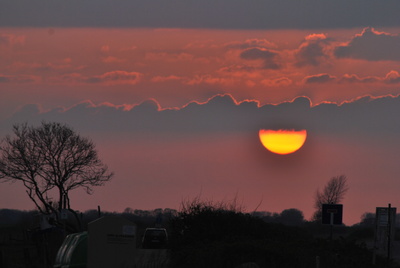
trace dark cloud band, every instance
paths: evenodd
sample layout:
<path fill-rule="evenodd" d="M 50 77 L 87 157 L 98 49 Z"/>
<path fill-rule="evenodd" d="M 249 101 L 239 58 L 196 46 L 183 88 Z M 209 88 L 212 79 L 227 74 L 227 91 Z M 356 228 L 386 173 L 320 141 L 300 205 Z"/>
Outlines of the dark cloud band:
<path fill-rule="evenodd" d="M 178 1 L 174 0 L 134 0 L 130 1 L 120 0 L 53 1 L 49 0 L 35 1 L 28 0 L 0 1 L 0 25 L 18 27 L 119 27 L 208 28 L 231 29 L 276 29 L 291 28 L 295 29 L 304 28 L 341 28 L 373 26 L 378 27 L 400 25 L 398 17 L 398 10 L 400 10 L 400 1 L 396 0 L 338 0 L 334 1 L 326 0 L 307 0 L 303 1 L 291 0 L 254 0 L 250 2 L 239 0 L 207 0 L 203 1 L 193 0 Z"/>

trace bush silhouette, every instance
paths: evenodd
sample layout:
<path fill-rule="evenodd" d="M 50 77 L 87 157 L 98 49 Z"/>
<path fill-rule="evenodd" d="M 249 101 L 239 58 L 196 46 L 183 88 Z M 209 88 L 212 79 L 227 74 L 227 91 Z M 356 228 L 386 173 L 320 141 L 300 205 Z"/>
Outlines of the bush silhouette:
<path fill-rule="evenodd" d="M 216 205 L 198 201 L 189 204 L 170 221 L 170 267 L 236 267 L 244 263 L 255 263 L 258 267 L 279 268 L 302 268 L 315 267 L 317 255 L 322 267 L 330 268 L 339 267 L 343 268 L 393 267 L 400 267 L 394 263 L 387 263 L 385 259 L 378 257 L 376 266 L 372 266 L 372 252 L 364 246 L 356 244 L 355 240 L 342 238 L 331 241 L 328 239 L 316 238 L 303 227 L 286 226 L 282 224 L 265 222 L 261 219 L 223 205 Z"/>

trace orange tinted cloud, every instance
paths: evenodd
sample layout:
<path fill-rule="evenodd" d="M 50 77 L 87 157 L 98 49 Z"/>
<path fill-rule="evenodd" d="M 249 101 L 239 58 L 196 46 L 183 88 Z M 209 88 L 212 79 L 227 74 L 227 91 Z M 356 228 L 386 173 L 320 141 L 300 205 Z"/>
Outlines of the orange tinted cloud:
<path fill-rule="evenodd" d="M 292 84 L 292 80 L 286 77 L 280 77 L 282 78 L 272 79 L 265 79 L 261 81 L 262 84 L 266 86 L 276 87 L 283 86 L 288 86 Z"/>
<path fill-rule="evenodd" d="M 28 97 L 25 98 L 39 101 L 38 92 L 42 95 L 53 90 L 54 84 L 58 85 L 60 95 L 77 90 L 81 94 L 74 94 L 70 100 L 78 102 L 84 99 L 92 99 L 99 102 L 109 102 L 124 103 L 127 98 L 141 101 L 153 96 L 165 107 L 174 107 L 183 105 L 191 100 L 203 100 L 217 93 L 229 93 L 239 99 L 257 99 L 264 103 L 278 103 L 302 95 L 310 97 L 314 102 L 329 101 L 341 102 L 366 94 L 377 96 L 388 94 L 396 95 L 399 90 L 395 72 L 399 71 L 395 61 L 374 61 L 367 65 L 361 60 L 350 58 L 338 58 L 333 56 L 334 49 L 353 40 L 355 32 L 362 29 L 345 31 L 340 30 L 308 31 L 299 32 L 295 31 L 227 31 L 187 30 L 121 29 L 117 31 L 105 29 L 57 29 L 56 33 L 50 36 L 43 29 L 9 29 L 7 35 L 26 37 L 23 45 L 11 50 L 4 45 L 0 47 L 3 53 L 0 63 L 0 72 L 7 83 L 17 85 L 18 77 L 40 77 L 41 80 L 25 79 L 23 92 L 12 91 L 8 96 L 18 101 L 20 93 Z M 113 90 L 139 84 L 141 86 L 128 91 L 120 89 L 119 94 L 113 94 Z M 48 105 L 63 105 L 53 104 L 64 98 L 53 95 Z M 98 85 L 106 85 L 93 97 L 92 89 Z M 69 45 L 68 50 L 63 48 L 67 39 Z M 350 82 L 353 90 L 346 90 Z M 35 89 L 29 88 L 30 84 L 37 86 Z M 324 82 L 324 89 L 318 88 Z M 44 32 L 46 40 L 40 35 Z M 392 69 L 394 72 L 385 77 Z M 375 87 L 380 83 L 381 88 Z"/>
<path fill-rule="evenodd" d="M 156 76 L 151 79 L 152 82 L 159 82 L 174 81 L 178 81 L 184 79 L 184 78 L 178 76 L 172 75 L 168 76 Z"/>
<path fill-rule="evenodd" d="M 101 75 L 89 76 L 85 76 L 79 73 L 71 73 L 67 74 L 57 77 L 52 77 L 51 80 L 54 83 L 69 83 L 78 84 L 87 83 L 92 84 L 115 85 L 122 85 L 129 84 L 133 85 L 138 83 L 143 75 L 143 74 L 138 72 L 116 71 L 110 71 L 112 72 L 107 72 Z"/>
<path fill-rule="evenodd" d="M 270 41 L 265 39 L 260 39 L 255 38 L 251 39 L 248 39 L 243 42 L 235 41 L 236 42 L 231 42 L 227 44 L 224 46 L 230 49 L 239 49 L 258 48 L 277 48 L 277 45 Z"/>
<path fill-rule="evenodd" d="M 343 77 L 340 78 L 340 82 L 355 83 L 372 83 L 381 81 L 381 79 L 380 78 L 375 76 L 363 77 L 359 77 L 358 75 L 354 74 L 344 74 Z"/>
<path fill-rule="evenodd" d="M 111 71 L 98 76 L 89 77 L 85 79 L 85 82 L 92 83 L 103 83 L 108 85 L 125 84 L 135 84 L 139 82 L 141 77 L 144 75 L 142 74 L 137 72 L 117 71 Z"/>
<path fill-rule="evenodd" d="M 386 75 L 385 80 L 386 83 L 391 84 L 400 83 L 400 76 L 399 72 L 395 71 L 391 70 L 393 71 L 391 71 Z"/>

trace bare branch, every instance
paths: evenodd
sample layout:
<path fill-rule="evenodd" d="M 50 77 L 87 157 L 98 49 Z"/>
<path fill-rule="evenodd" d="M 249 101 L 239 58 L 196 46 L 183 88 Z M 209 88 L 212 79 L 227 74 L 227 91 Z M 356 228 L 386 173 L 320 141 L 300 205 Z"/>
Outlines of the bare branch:
<path fill-rule="evenodd" d="M 325 186 L 322 192 L 318 189 L 315 195 L 315 199 L 314 208 L 317 210 L 314 214 L 314 220 L 319 220 L 321 216 L 322 204 L 338 204 L 343 200 L 345 195 L 349 188 L 347 184 L 347 177 L 344 175 L 339 175 L 341 176 L 332 177 Z"/>
<path fill-rule="evenodd" d="M 103 185 L 113 177 L 113 173 L 109 172 L 107 166 L 102 163 L 99 158 L 93 142 L 86 138 L 82 137 L 76 133 L 68 126 L 58 123 L 49 123 L 43 122 L 39 127 L 30 127 L 26 124 L 16 125 L 13 128 L 13 137 L 8 135 L 2 141 L 0 145 L 0 182 L 10 181 L 12 182 L 21 181 L 27 190 L 26 192 L 37 208 L 42 212 L 54 211 L 54 207 L 52 203 L 53 198 L 48 196 L 55 190 L 58 192 L 58 210 L 69 208 L 69 191 L 77 188 L 81 188 L 85 189 L 87 193 L 91 193 L 94 186 L 99 186 Z"/>

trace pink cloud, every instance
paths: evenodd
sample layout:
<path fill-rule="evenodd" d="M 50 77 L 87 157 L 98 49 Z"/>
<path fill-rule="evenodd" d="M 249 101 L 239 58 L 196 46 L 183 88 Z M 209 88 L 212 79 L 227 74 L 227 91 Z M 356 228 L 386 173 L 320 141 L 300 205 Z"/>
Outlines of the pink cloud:
<path fill-rule="evenodd" d="M 110 56 L 107 57 L 102 59 L 103 62 L 106 63 L 119 63 L 126 62 L 126 60 L 125 59 L 121 59 L 116 57 Z"/>
<path fill-rule="evenodd" d="M 252 39 L 247 39 L 246 41 L 242 42 L 232 42 L 225 44 L 225 47 L 234 49 L 238 49 L 257 48 L 277 48 L 277 45 L 274 43 L 265 39 L 260 39 L 254 38 Z"/>
<path fill-rule="evenodd" d="M 255 67 L 246 65 L 233 65 L 229 66 L 220 68 L 217 72 L 225 75 L 229 75 L 237 77 L 250 77 L 259 76 L 259 73 Z"/>
<path fill-rule="evenodd" d="M 306 42 L 307 41 L 311 41 L 326 40 L 327 38 L 328 37 L 324 34 L 322 33 L 318 34 L 315 33 L 311 34 L 305 37 Z"/>
<path fill-rule="evenodd" d="M 400 83 L 400 76 L 399 72 L 393 70 L 391 71 L 386 75 L 384 80 L 385 80 L 386 83 L 391 84 Z"/>
<path fill-rule="evenodd" d="M 374 76 L 360 77 L 355 74 L 345 74 L 340 78 L 339 82 L 354 83 L 369 83 L 380 82 L 382 79 L 376 76 Z"/>
<path fill-rule="evenodd" d="M 236 84 L 235 83 L 234 79 L 218 77 L 214 77 L 210 75 L 196 75 L 194 78 L 187 80 L 186 79 L 183 83 L 187 85 L 197 85 L 205 83 L 206 84 L 210 84 L 212 85 L 219 84 L 228 86 Z"/>
<path fill-rule="evenodd" d="M 110 47 L 108 45 L 104 45 L 100 48 L 101 52 L 109 52 L 110 51 Z"/>
<path fill-rule="evenodd" d="M 399 72 L 393 70 L 388 73 L 387 73 L 385 77 L 371 76 L 364 77 L 360 77 L 355 74 L 346 74 L 338 81 L 340 82 L 355 83 L 375 83 L 379 82 L 389 84 L 393 84 L 400 83 L 400 76 Z"/>
<path fill-rule="evenodd" d="M 143 75 L 143 74 L 138 72 L 116 71 L 110 71 L 112 72 L 107 72 L 101 75 L 93 76 L 85 76 L 79 73 L 71 73 L 63 75 L 59 77 L 54 77 L 50 79 L 51 82 L 56 83 L 73 83 L 71 84 L 78 83 L 78 84 L 85 83 L 95 84 L 112 85 L 118 85 L 129 84 L 133 85 L 138 83 Z"/>
<path fill-rule="evenodd" d="M 298 49 L 295 52 L 295 57 L 296 61 L 295 65 L 298 67 L 308 66 L 318 66 L 323 63 L 330 58 L 328 50 L 329 48 L 330 41 L 325 34 L 312 34 L 305 37 L 305 39 Z"/>
<path fill-rule="evenodd" d="M 156 82 L 156 83 L 160 82 L 173 81 L 178 81 L 183 79 L 183 78 L 178 76 L 172 75 L 168 76 L 156 76 L 151 79 L 152 82 Z"/>
<path fill-rule="evenodd" d="M 326 73 L 321 73 L 323 74 L 319 74 L 308 76 L 306 76 L 303 80 L 303 81 L 305 84 L 316 83 L 326 83 L 331 82 L 336 80 L 336 77 L 328 74 Z"/>
<path fill-rule="evenodd" d="M 194 56 L 191 54 L 183 52 L 177 53 L 157 52 L 150 52 L 146 53 L 145 60 L 158 61 L 176 62 L 179 61 L 189 61 L 194 59 Z"/>
<path fill-rule="evenodd" d="M 126 84 L 134 84 L 138 83 L 143 75 L 144 74 L 142 74 L 138 72 L 116 71 L 111 71 L 98 76 L 94 76 L 86 78 L 84 82 L 93 83 L 102 83 L 107 85 Z"/>
<path fill-rule="evenodd" d="M 262 84 L 266 86 L 273 87 L 284 86 L 288 86 L 292 84 L 293 82 L 292 80 L 286 77 L 280 77 L 282 78 L 272 79 L 265 79 L 261 81 Z"/>

